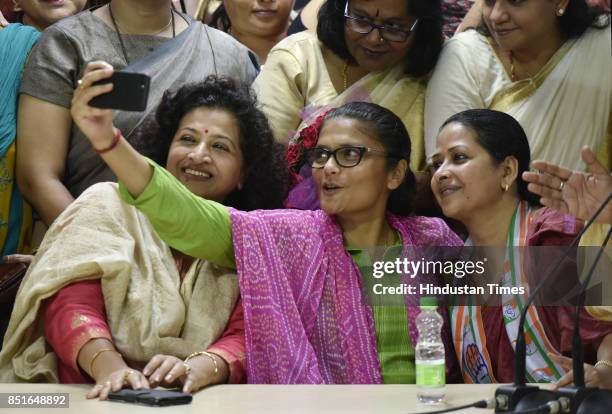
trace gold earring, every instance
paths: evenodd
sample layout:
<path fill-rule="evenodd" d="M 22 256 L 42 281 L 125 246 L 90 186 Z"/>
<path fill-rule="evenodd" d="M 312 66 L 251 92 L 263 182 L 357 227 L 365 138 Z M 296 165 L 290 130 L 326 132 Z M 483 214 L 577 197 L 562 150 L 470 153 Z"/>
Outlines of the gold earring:
<path fill-rule="evenodd" d="M 563 16 L 565 12 L 564 8 L 559 8 L 556 13 L 559 17 Z"/>
<path fill-rule="evenodd" d="M 502 188 L 505 191 L 503 192 L 507 192 L 509 188 L 509 186 L 507 183 L 503 185 Z"/>

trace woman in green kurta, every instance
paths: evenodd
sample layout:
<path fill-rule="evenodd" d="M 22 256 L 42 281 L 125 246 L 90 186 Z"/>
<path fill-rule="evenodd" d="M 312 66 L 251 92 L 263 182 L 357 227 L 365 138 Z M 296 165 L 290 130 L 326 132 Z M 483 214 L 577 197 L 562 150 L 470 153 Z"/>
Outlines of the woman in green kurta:
<path fill-rule="evenodd" d="M 161 237 L 177 250 L 226 266 L 237 267 L 245 315 L 246 345 L 249 381 L 255 383 L 353 383 L 414 382 L 413 345 L 417 337 L 414 320 L 418 311 L 418 297 L 408 295 L 402 307 L 373 307 L 362 301 L 363 273 L 355 262 L 366 264 L 365 248 L 402 245 L 402 256 L 409 256 L 414 246 L 448 245 L 457 246 L 462 243 L 441 220 L 411 216 L 414 193 L 414 177 L 408 168 L 410 140 L 400 118 L 376 104 L 352 103 L 328 113 L 320 131 L 318 146 L 308 154 L 308 161 L 313 168 L 323 210 L 313 211 L 283 210 L 244 212 L 228 208 L 209 200 L 194 198 L 177 186 L 172 177 L 137 153 L 122 139 L 115 141 L 110 112 L 91 108 L 86 104 L 93 96 L 105 92 L 107 87 L 90 87 L 91 83 L 110 75 L 112 70 L 99 66 L 84 76 L 81 89 L 76 92 L 72 113 L 76 122 L 120 179 L 123 197 L 146 214 Z M 451 371 L 454 364 L 449 360 L 446 367 Z M 167 208 L 170 199 L 177 208 Z"/>

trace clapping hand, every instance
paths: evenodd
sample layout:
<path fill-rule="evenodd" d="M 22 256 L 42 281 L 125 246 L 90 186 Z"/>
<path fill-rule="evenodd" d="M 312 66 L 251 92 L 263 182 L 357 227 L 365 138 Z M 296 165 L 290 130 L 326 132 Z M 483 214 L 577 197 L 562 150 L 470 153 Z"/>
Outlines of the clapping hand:
<path fill-rule="evenodd" d="M 570 214 L 582 220 L 588 220 L 602 204 L 612 191 L 612 175 L 596 158 L 592 151 L 586 145 L 582 150 L 582 157 L 589 169 L 589 173 L 573 171 L 542 161 L 533 161 L 532 166 L 540 172 L 523 172 L 523 179 L 529 183 L 528 189 L 541 197 L 540 201 L 544 206 L 552 208 L 561 212 Z M 612 223 L 612 204 L 609 204 L 594 222 L 608 224 Z"/>

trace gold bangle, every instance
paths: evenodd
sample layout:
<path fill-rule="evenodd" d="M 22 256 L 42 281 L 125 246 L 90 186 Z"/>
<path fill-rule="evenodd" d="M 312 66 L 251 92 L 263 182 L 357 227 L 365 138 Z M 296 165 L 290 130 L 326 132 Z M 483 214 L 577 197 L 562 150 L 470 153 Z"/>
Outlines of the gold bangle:
<path fill-rule="evenodd" d="M 102 353 L 107 352 L 113 352 L 117 353 L 122 358 L 121 354 L 114 349 L 110 348 L 105 348 L 100 350 L 99 350 L 95 353 L 90 362 L 89 367 L 89 372 L 90 376 L 94 377 L 93 366 L 93 365 L 95 361 Z"/>
<path fill-rule="evenodd" d="M 217 362 L 215 357 L 210 353 L 206 351 L 199 351 L 191 354 L 186 358 L 185 358 L 184 362 L 185 364 L 188 360 L 197 356 L 204 355 L 211 359 L 213 361 L 214 369 L 214 374 L 218 374 L 219 371 Z"/>
<path fill-rule="evenodd" d="M 596 369 L 599 366 L 604 366 L 610 368 L 612 368 L 612 362 L 607 360 L 600 360 L 596 362 L 594 366 L 595 366 Z"/>

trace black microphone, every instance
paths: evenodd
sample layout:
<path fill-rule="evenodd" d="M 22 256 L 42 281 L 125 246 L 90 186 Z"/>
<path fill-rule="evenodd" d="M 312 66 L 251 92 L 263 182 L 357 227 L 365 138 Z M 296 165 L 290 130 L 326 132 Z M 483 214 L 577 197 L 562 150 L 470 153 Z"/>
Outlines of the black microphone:
<path fill-rule="evenodd" d="M 584 292 L 589 286 L 596 267 L 612 234 L 612 227 L 611 227 L 586 277 L 583 288 L 577 302 L 574 318 L 573 338 L 572 347 L 573 377 L 574 387 L 566 387 L 560 388 L 557 392 L 557 398 L 566 398 L 569 406 L 568 413 L 572 414 L 585 413 L 591 414 L 608 413 L 612 413 L 612 392 L 600 389 L 596 387 L 586 387 L 584 375 L 584 359 L 582 343 L 580 333 L 579 314 L 584 302 Z"/>
<path fill-rule="evenodd" d="M 548 280 L 557 270 L 563 262 L 573 250 L 583 235 L 590 227 L 594 221 L 601 213 L 612 198 L 611 192 L 606 199 L 583 228 L 576 236 L 571 243 L 530 294 L 520 317 L 515 348 L 515 373 L 514 384 L 498 387 L 495 395 L 505 399 L 507 403 L 497 408 L 494 412 L 505 412 L 519 410 L 524 410 L 541 406 L 557 398 L 555 392 L 547 390 L 542 390 L 536 386 L 527 386 L 525 381 L 526 373 L 526 347 L 524 327 L 527 312 L 539 292 Z"/>

